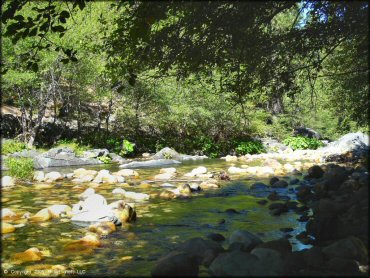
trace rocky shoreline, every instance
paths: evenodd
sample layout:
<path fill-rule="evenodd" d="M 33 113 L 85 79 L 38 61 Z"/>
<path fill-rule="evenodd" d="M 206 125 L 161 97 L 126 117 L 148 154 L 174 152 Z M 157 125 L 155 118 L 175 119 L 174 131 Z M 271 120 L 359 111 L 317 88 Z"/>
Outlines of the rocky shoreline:
<path fill-rule="evenodd" d="M 306 231 L 297 235 L 297 239 L 307 244 L 313 244 L 312 248 L 292 252 L 292 246 L 287 238 L 264 242 L 257 236 L 247 231 L 234 231 L 228 240 L 228 248 L 224 249 L 214 236 L 213 240 L 198 238 L 194 238 L 174 247 L 174 250 L 159 260 L 152 272 L 152 276 L 164 276 L 181 274 L 192 276 L 197 276 L 201 266 L 207 267 L 210 276 L 268 276 L 272 275 L 287 276 L 343 276 L 368 276 L 368 270 L 368 182 L 369 175 L 365 167 L 347 167 L 330 164 L 321 167 L 316 165 L 308 169 L 308 174 L 305 178 L 306 185 L 298 187 L 296 193 L 298 199 L 304 207 L 302 211 L 306 222 Z M 279 213 L 272 214 L 277 216 L 289 209 L 289 201 L 271 204 L 270 209 L 280 209 Z M 271 178 L 272 186 L 278 182 L 275 178 Z M 288 234 L 293 229 L 288 228 L 284 230 Z M 307 213 L 310 209 L 314 212 L 311 216 Z M 264 205 L 267 201 L 258 203 Z"/>

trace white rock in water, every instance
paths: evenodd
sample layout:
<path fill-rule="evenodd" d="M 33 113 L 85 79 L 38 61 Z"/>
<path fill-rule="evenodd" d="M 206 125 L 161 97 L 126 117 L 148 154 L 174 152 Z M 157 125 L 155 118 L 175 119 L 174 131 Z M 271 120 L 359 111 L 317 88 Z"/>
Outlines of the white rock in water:
<path fill-rule="evenodd" d="M 8 176 L 3 176 L 2 179 L 1 186 L 4 187 L 11 187 L 15 185 L 14 179 L 12 177 Z"/>
<path fill-rule="evenodd" d="M 130 192 L 126 192 L 124 196 L 127 198 L 128 198 L 139 201 L 146 200 L 147 200 L 151 197 L 147 194 L 143 193 Z"/>
<path fill-rule="evenodd" d="M 102 195 L 98 194 L 93 194 L 89 196 L 88 196 L 86 200 L 83 202 L 82 207 L 83 210 L 93 210 L 107 205 L 107 201 L 106 200 Z"/>
<path fill-rule="evenodd" d="M 45 175 L 43 171 L 35 171 L 33 178 L 33 180 L 40 182 L 43 182 L 45 179 Z"/>
<path fill-rule="evenodd" d="M 232 166 L 233 167 L 229 167 L 228 172 L 232 174 L 245 173 L 249 172 L 248 171 L 247 169 L 244 169 Z"/>
<path fill-rule="evenodd" d="M 53 205 L 49 207 L 48 208 L 53 217 L 58 217 L 62 214 L 69 214 L 67 213 L 71 212 L 71 207 L 67 205 Z"/>
<path fill-rule="evenodd" d="M 95 190 L 93 188 L 89 188 L 87 189 L 80 195 L 80 199 L 83 200 L 84 200 L 89 196 L 95 194 Z"/>
<path fill-rule="evenodd" d="M 124 189 L 120 188 L 115 188 L 112 192 L 112 194 L 123 194 L 123 196 L 126 192 Z"/>
<path fill-rule="evenodd" d="M 207 168 L 203 166 L 200 166 L 194 169 L 189 173 L 188 173 L 183 176 L 190 177 L 194 177 L 202 174 L 206 174 L 207 172 Z"/>
<path fill-rule="evenodd" d="M 61 180 L 65 177 L 63 176 L 58 172 L 54 171 L 52 172 L 50 172 L 45 175 L 45 181 L 48 182 L 52 182 L 56 181 Z"/>
<path fill-rule="evenodd" d="M 159 186 L 163 187 L 167 188 L 165 187 L 170 188 L 176 188 L 176 186 L 172 184 L 168 183 L 164 183 Z"/>
<path fill-rule="evenodd" d="M 139 176 L 138 172 L 134 170 L 130 169 L 124 169 L 122 170 L 121 170 L 117 172 L 113 173 L 115 174 L 123 177 L 138 176 Z"/>
<path fill-rule="evenodd" d="M 171 174 L 175 174 L 177 171 L 177 169 L 173 167 L 169 167 L 171 168 L 161 168 L 160 171 L 161 174 L 166 173 Z"/>
<path fill-rule="evenodd" d="M 2 220 L 4 218 L 12 217 L 16 216 L 16 213 L 11 210 L 12 209 L 6 208 L 2 208 L 1 211 L 1 216 Z"/>
<path fill-rule="evenodd" d="M 174 177 L 174 174 L 172 173 L 164 173 L 156 175 L 154 177 L 155 180 L 168 180 Z"/>

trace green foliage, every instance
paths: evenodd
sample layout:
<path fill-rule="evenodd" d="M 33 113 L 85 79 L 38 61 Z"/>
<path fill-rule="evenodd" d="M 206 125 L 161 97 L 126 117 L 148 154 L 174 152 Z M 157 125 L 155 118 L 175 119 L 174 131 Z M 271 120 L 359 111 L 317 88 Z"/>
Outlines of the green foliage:
<path fill-rule="evenodd" d="M 2 152 L 0 152 L 4 155 L 10 154 L 16 152 L 18 152 L 27 149 L 27 147 L 25 143 L 14 140 L 4 140 L 2 144 Z"/>
<path fill-rule="evenodd" d="M 244 141 L 239 143 L 235 149 L 236 153 L 240 155 L 249 154 L 259 154 L 265 152 L 265 149 L 263 145 L 260 141 L 248 140 L 250 141 Z"/>
<path fill-rule="evenodd" d="M 33 160 L 30 158 L 15 158 L 11 157 L 6 159 L 6 164 L 9 169 L 9 173 L 11 177 L 12 176 L 22 180 L 28 180 L 32 179 L 34 173 Z"/>
<path fill-rule="evenodd" d="M 312 149 L 314 150 L 320 147 L 325 145 L 319 140 L 315 138 L 310 138 L 299 136 L 295 137 L 291 136 L 289 137 L 288 137 L 284 140 L 283 141 L 284 144 L 290 147 L 294 150 L 299 149 Z"/>
<path fill-rule="evenodd" d="M 111 158 L 107 156 L 101 156 L 97 158 L 105 164 L 107 164 L 111 162 Z"/>
<path fill-rule="evenodd" d="M 54 147 L 68 147 L 72 149 L 76 154 L 77 155 L 82 155 L 84 151 L 91 149 L 91 146 L 87 145 L 83 145 L 79 143 L 78 143 L 76 139 L 71 140 L 67 139 L 61 139 L 56 143 Z"/>
<path fill-rule="evenodd" d="M 134 150 L 135 144 L 125 139 L 124 139 L 122 143 L 122 148 L 120 152 L 120 155 L 124 156 L 125 155 L 132 153 Z"/>
<path fill-rule="evenodd" d="M 173 158 L 171 153 L 164 152 L 163 155 L 164 159 L 173 159 Z"/>

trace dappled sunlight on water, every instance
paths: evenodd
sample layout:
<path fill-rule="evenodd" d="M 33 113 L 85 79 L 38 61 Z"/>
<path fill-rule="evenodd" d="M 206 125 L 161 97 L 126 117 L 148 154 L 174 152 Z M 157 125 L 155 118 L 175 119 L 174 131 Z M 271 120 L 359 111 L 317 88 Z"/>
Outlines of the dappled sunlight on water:
<path fill-rule="evenodd" d="M 232 175 L 232 182 L 222 182 L 222 188 L 194 194 L 191 199 L 177 200 L 151 199 L 145 202 L 134 203 L 138 216 L 137 222 L 118 227 L 117 231 L 103 238 L 101 246 L 88 252 L 70 252 L 64 249 L 65 245 L 85 235 L 87 229 L 75 225 L 67 219 L 55 219 L 49 222 L 31 223 L 18 219 L 18 223 L 26 223 L 25 226 L 17 228 L 15 232 L 3 236 L 3 266 L 7 269 L 22 270 L 26 266 L 40 263 L 53 265 L 60 264 L 76 270 L 85 270 L 87 274 L 107 275 L 111 274 L 132 275 L 149 275 L 156 260 L 173 249 L 175 244 L 197 236 L 205 238 L 208 233 L 219 233 L 227 238 L 236 229 L 247 230 L 258 235 L 264 240 L 278 239 L 285 235 L 279 228 L 290 227 L 296 229 L 290 234 L 295 235 L 304 230 L 304 224 L 297 221 L 298 215 L 290 211 L 280 216 L 269 215 L 268 205 L 262 206 L 256 203 L 259 199 L 267 196 L 272 189 L 261 190 L 250 190 L 250 185 L 258 181 L 268 184 L 268 179 Z M 68 181 L 53 183 L 50 188 L 43 183 L 37 183 L 30 185 L 18 185 L 12 189 L 3 191 L 2 206 L 21 214 L 29 211 L 32 215 L 41 209 L 54 204 L 66 204 L 70 206 L 78 202 L 78 196 L 89 184 L 81 184 L 81 188 L 74 188 L 75 184 Z M 227 170 L 231 166 L 239 166 L 247 163 L 229 162 L 216 159 L 194 162 L 187 162 L 176 166 L 179 178 L 184 174 L 201 165 L 207 167 L 209 171 Z M 124 186 L 124 190 L 149 193 L 164 190 L 158 187 L 162 182 L 153 183 L 151 188 L 138 186 L 143 180 L 153 180 L 153 176 L 159 173 L 159 168 L 143 168 L 137 170 L 141 176 L 137 179 L 127 179 L 129 186 Z M 15 266 L 10 259 L 13 254 L 24 251 L 32 247 L 36 247 L 45 254 L 43 261 Z M 119 195 L 113 195 L 112 190 L 122 185 L 101 185 L 94 190 L 106 198 L 109 203 L 120 199 Z M 118 166 L 104 165 L 83 168 L 90 169 L 108 169 L 112 172 L 119 170 Z M 72 172 L 76 168 L 53 168 L 46 171 Z M 294 250 L 307 247 L 297 242 L 293 236 L 292 241 Z M 287 189 L 278 189 L 283 194 L 295 198 L 294 194 L 288 194 Z M 234 209 L 237 213 L 227 212 L 228 209 Z M 227 240 L 222 245 L 227 248 Z"/>

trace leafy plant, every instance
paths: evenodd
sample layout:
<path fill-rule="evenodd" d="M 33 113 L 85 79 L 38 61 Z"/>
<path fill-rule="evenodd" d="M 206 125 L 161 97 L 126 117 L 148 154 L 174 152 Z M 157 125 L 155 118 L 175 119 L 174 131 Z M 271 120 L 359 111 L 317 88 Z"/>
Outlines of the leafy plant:
<path fill-rule="evenodd" d="M 135 144 L 125 139 L 126 140 L 123 140 L 122 148 L 120 152 L 120 155 L 126 155 L 132 153 L 134 150 Z"/>
<path fill-rule="evenodd" d="M 101 156 L 97 158 L 104 163 L 105 164 L 106 164 L 110 163 L 112 159 L 109 157 L 105 155 L 106 156 Z"/>
<path fill-rule="evenodd" d="M 5 155 L 21 151 L 27 149 L 27 147 L 25 143 L 14 140 L 5 140 L 7 141 L 3 141 L 2 148 L 2 154 Z"/>
<path fill-rule="evenodd" d="M 12 176 L 22 180 L 28 180 L 32 179 L 34 173 L 33 160 L 30 158 L 9 158 L 6 160 L 6 164 L 9 169 L 9 174 Z"/>
<path fill-rule="evenodd" d="M 315 138 L 310 138 L 299 136 L 295 137 L 291 136 L 289 137 L 288 137 L 284 140 L 283 141 L 284 144 L 290 147 L 294 150 L 299 149 L 316 149 L 319 147 L 324 146 L 324 144 L 319 140 Z"/>
<path fill-rule="evenodd" d="M 258 154 L 262 153 L 266 151 L 262 143 L 258 141 L 255 141 L 251 140 L 249 141 L 244 141 L 239 143 L 235 149 L 236 153 L 240 155 L 247 154 Z"/>
<path fill-rule="evenodd" d="M 164 160 L 165 159 L 172 159 L 173 158 L 171 153 L 168 153 L 167 152 L 163 153 Z"/>

